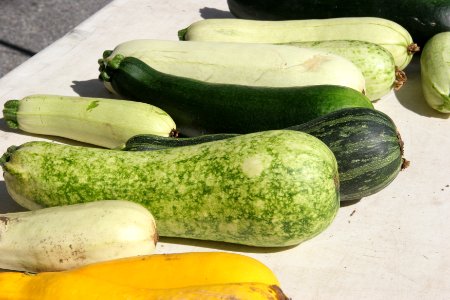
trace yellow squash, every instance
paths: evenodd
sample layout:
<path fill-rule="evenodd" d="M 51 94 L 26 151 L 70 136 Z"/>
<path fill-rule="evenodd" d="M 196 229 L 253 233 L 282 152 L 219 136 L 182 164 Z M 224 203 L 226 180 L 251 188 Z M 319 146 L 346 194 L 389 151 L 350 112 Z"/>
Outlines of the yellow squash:
<path fill-rule="evenodd" d="M 134 288 L 127 286 L 117 285 L 103 280 L 65 271 L 67 272 L 46 272 L 35 275 L 14 272 L 0 273 L 0 300 L 53 300 L 57 299 L 72 300 L 95 300 L 105 299 L 112 300 L 121 300 L 130 299 L 137 300 L 146 299 L 150 300 L 179 299 L 212 299 L 252 299 L 256 300 L 261 299 L 288 299 L 278 286 L 259 283 L 235 283 L 212 285 L 186 287 L 174 289 L 154 289 Z"/>
<path fill-rule="evenodd" d="M 197 285 L 207 285 L 252 282 L 257 282 L 275 286 L 280 284 L 274 273 L 266 266 L 256 259 L 243 255 L 225 252 L 188 252 L 175 254 L 162 254 L 125 258 L 87 265 L 70 271 L 72 273 L 86 276 L 136 288 L 164 289 L 175 288 Z"/>

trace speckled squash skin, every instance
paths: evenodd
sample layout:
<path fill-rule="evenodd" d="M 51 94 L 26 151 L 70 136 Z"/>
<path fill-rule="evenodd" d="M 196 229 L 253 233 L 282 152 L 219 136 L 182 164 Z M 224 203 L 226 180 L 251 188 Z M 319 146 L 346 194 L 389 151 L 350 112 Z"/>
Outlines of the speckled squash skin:
<path fill-rule="evenodd" d="M 160 236 L 179 237 L 226 242 L 265 247 L 275 247 L 296 245 L 320 233 L 332 222 L 339 207 L 339 183 L 336 159 L 330 149 L 317 138 L 301 132 L 280 130 L 254 133 L 214 142 L 191 146 L 167 149 L 158 151 L 130 152 L 71 146 L 45 142 L 30 142 L 11 150 L 3 156 L 4 176 L 8 191 L 17 202 L 28 208 L 112 199 L 124 199 L 137 202 L 147 207 L 154 215 Z"/>
<path fill-rule="evenodd" d="M 330 41 L 317 41 L 307 42 L 289 43 L 289 45 L 314 48 L 345 57 L 360 69 L 364 76 L 366 85 L 365 94 L 370 100 L 377 100 L 389 93 L 393 88 L 397 89 L 401 87 L 403 78 L 396 78 L 397 72 L 394 59 L 391 53 L 379 45 L 369 42 L 353 40 L 332 40 Z M 403 72 L 400 75 L 405 76 Z"/>
<path fill-rule="evenodd" d="M 350 108 L 333 112 L 303 124 L 290 127 L 286 129 L 304 132 L 314 136 L 324 142 L 334 154 L 339 168 L 340 194 L 340 201 L 354 201 L 369 196 L 382 190 L 394 180 L 402 169 L 408 167 L 408 161 L 403 158 L 403 142 L 395 124 L 390 117 L 378 110 L 362 108 Z M 165 148 L 192 145 L 230 138 L 237 134 L 211 134 L 185 138 L 172 138 L 147 135 L 138 135 L 128 140 L 123 149 L 127 151 L 140 151 L 159 150 Z"/>

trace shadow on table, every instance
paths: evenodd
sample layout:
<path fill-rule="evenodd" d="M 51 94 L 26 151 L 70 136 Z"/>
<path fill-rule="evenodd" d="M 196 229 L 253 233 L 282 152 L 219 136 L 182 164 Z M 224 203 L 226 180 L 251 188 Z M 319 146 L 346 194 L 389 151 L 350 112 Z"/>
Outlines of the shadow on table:
<path fill-rule="evenodd" d="M 0 181 L 0 214 L 7 213 L 23 211 L 26 211 L 26 209 L 22 207 L 14 201 L 8 193 L 6 188 L 6 184 L 4 181 Z"/>
<path fill-rule="evenodd" d="M 200 15 L 203 19 L 210 19 L 229 18 L 234 18 L 234 17 L 229 11 L 225 11 L 213 8 L 206 7 L 199 9 Z"/>
<path fill-rule="evenodd" d="M 18 129 L 12 129 L 8 127 L 4 121 L 4 119 L 0 119 L 0 131 L 15 133 L 31 137 L 35 137 L 39 139 L 39 140 L 44 139 L 51 141 L 74 146 L 82 146 L 96 148 L 103 148 L 99 146 L 78 141 L 63 137 L 40 134 L 36 134 L 23 131 L 22 131 Z M 18 144 L 15 145 L 18 146 Z"/>
<path fill-rule="evenodd" d="M 407 80 L 404 86 L 395 92 L 396 97 L 401 105 L 407 109 L 425 117 L 437 118 L 446 119 L 450 116 L 447 114 L 440 113 L 430 107 L 427 103 L 424 97 L 421 84 L 420 69 L 420 65 L 419 56 L 415 56 L 413 60 L 408 66 L 405 70 L 407 76 Z"/>
<path fill-rule="evenodd" d="M 0 121 L 0 131 L 7 132 L 15 132 L 19 131 L 17 129 L 13 129 L 7 126 L 6 122 L 5 122 L 4 118 L 1 118 Z"/>
<path fill-rule="evenodd" d="M 75 93 L 82 97 L 88 97 L 109 98 L 118 98 L 117 96 L 107 90 L 102 82 L 98 79 L 89 79 L 91 80 L 79 81 L 72 81 L 71 87 Z"/>
<path fill-rule="evenodd" d="M 223 242 L 208 241 L 192 239 L 182 238 L 160 237 L 159 241 L 163 243 L 193 246 L 218 250 L 227 251 L 235 251 L 249 253 L 273 253 L 285 251 L 296 247 L 297 245 L 292 246 L 288 247 L 256 247 L 236 244 Z"/>
<path fill-rule="evenodd" d="M 345 207 L 353 205 L 358 203 L 362 200 L 360 199 L 356 199 L 358 200 L 345 201 L 341 201 L 340 203 L 340 207 Z"/>

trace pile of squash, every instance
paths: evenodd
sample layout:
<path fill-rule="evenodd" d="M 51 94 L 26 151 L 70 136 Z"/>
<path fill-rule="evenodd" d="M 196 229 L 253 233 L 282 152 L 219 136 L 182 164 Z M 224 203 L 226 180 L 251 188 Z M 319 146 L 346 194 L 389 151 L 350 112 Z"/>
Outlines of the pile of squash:
<path fill-rule="evenodd" d="M 7 126 L 29 133 L 64 137 L 87 145 L 37 141 L 9 147 L 0 159 L 8 192 L 14 200 L 29 211 L 0 215 L 0 268 L 12 271 L 0 273 L 0 299 L 287 299 L 274 272 L 257 260 L 243 255 L 219 251 L 169 254 L 154 254 L 159 236 L 207 240 L 259 247 L 278 247 L 295 246 L 319 234 L 332 223 L 342 201 L 356 201 L 381 191 L 410 163 L 403 156 L 403 142 L 393 120 L 375 108 L 377 101 L 406 84 L 405 69 L 422 46 L 421 66 L 424 97 L 430 106 L 441 113 L 450 113 L 449 78 L 450 33 L 448 21 L 436 14 L 436 26 L 418 29 L 413 23 L 389 18 L 397 2 L 385 2 L 386 11 L 375 10 L 372 17 L 362 16 L 353 1 L 341 2 L 336 10 L 322 10 L 319 2 L 228 0 L 231 12 L 240 19 L 213 19 L 196 22 L 178 32 L 180 41 L 144 40 L 125 41 L 112 50 L 105 50 L 99 62 L 99 76 L 107 89 L 124 100 L 44 95 L 31 95 L 20 100 L 8 100 L 2 113 Z M 420 3 L 413 3 L 414 13 L 426 13 Z M 438 4 L 449 9 L 449 2 Z"/>

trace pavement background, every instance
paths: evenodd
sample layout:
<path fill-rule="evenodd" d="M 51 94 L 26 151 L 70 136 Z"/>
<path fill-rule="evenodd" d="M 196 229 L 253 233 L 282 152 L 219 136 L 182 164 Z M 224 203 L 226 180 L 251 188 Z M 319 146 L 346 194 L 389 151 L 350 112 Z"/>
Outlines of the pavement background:
<path fill-rule="evenodd" d="M 66 34 L 79 24 L 112 1 L 110 0 L 78 0 L 74 1 L 64 0 L 43 0 L 39 1 L 21 0 L 0 0 L 0 78 L 35 54 Z"/>

